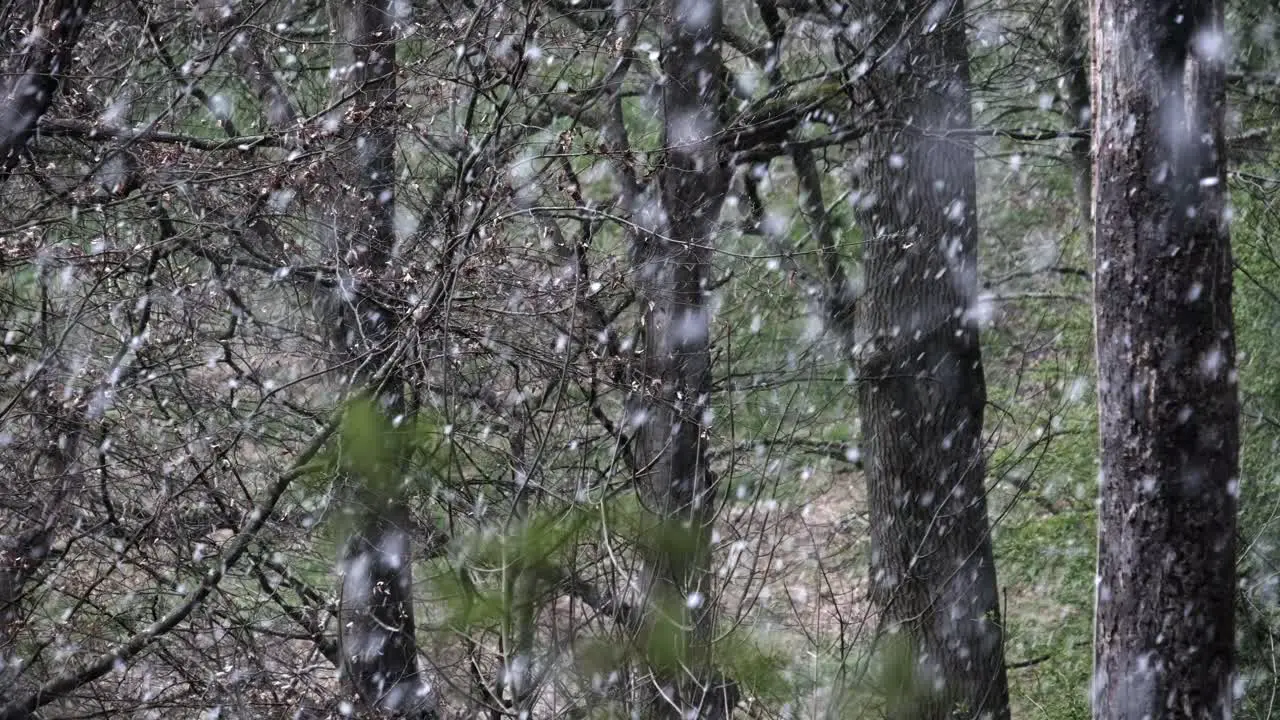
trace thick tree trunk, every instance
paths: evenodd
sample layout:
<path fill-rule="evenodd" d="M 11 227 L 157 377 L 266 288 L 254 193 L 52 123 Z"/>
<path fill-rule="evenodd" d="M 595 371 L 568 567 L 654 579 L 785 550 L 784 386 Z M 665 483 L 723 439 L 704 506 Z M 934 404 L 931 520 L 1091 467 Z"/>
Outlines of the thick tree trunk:
<path fill-rule="evenodd" d="M 721 3 L 717 1 L 667 0 L 664 4 L 663 86 L 665 163 L 659 177 L 661 232 L 637 239 L 640 280 L 646 297 L 642 391 L 636 446 L 640 497 L 662 522 L 661 537 L 649 557 L 652 580 L 648 625 L 671 622 L 663 617 L 675 611 L 689 633 L 654 632 L 653 642 L 676 642 L 678 647 L 649 647 L 666 660 L 678 660 L 688 668 L 657 668 L 659 684 L 666 686 L 659 714 L 677 717 L 716 717 L 726 715 L 726 694 L 712 678 L 710 650 L 715 604 L 710 559 L 710 536 L 716 485 L 707 454 L 711 383 L 709 290 L 713 234 L 727 187 L 727 171 L 716 145 L 721 69 L 717 46 L 721 29 Z"/>
<path fill-rule="evenodd" d="M 394 209 L 396 86 L 395 21 L 390 0 L 336 0 L 332 13 L 343 37 L 340 92 L 354 92 L 351 109 L 344 119 L 343 135 L 351 151 L 337 168 L 343 187 L 351 189 L 334 203 L 333 226 L 338 234 L 337 255 L 348 267 L 340 283 L 347 291 L 328 299 L 326 310 L 338 349 L 360 368 L 355 379 L 367 383 L 378 369 L 384 369 L 382 384 L 375 392 L 379 409 L 391 418 L 407 413 L 402 377 L 396 368 L 380 368 L 392 354 L 387 342 L 390 318 L 363 295 L 361 285 L 385 277 L 394 244 Z M 346 676 L 366 705 L 410 717 L 432 716 L 435 698 L 419 674 L 413 605 L 410 514 L 399 488 L 376 483 L 373 478 L 349 478 L 352 527 L 341 557 L 340 649 Z"/>
<path fill-rule="evenodd" d="M 982 430 L 986 395 L 977 324 L 977 223 L 974 149 L 963 142 L 942 136 L 947 130 L 970 127 L 969 72 L 961 2 L 895 7 L 871 84 L 879 126 L 855 166 L 864 235 L 865 293 L 856 306 L 855 341 L 871 525 L 872 595 L 886 627 L 907 642 L 915 665 L 912 691 L 890 699 L 889 717 L 914 720 L 959 717 L 1007 718 L 1009 713 L 996 580 L 985 499 Z"/>
<path fill-rule="evenodd" d="M 1091 17 L 1095 71 L 1095 164 L 1096 321 L 1102 463 L 1095 652 L 1094 718 L 1230 718 L 1232 690 L 1239 431 L 1232 307 L 1232 266 L 1225 208 L 1224 117 L 1224 51 L 1221 2 L 1169 0 L 1093 0 Z"/>

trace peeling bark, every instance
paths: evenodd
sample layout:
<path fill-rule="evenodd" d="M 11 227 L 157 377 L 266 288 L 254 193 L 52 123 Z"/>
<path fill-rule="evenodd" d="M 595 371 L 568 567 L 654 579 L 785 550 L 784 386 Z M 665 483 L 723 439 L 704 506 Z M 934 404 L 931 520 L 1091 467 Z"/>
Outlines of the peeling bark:
<path fill-rule="evenodd" d="M 1222 2 L 1094 0 L 1091 14 L 1095 80 L 1095 297 L 1101 448 L 1097 602 L 1095 633 L 1094 717 L 1107 720 L 1137 720 L 1145 717 L 1226 718 L 1232 707 L 1239 420 L 1232 304 L 1232 261 L 1226 214 L 1224 50 Z"/>

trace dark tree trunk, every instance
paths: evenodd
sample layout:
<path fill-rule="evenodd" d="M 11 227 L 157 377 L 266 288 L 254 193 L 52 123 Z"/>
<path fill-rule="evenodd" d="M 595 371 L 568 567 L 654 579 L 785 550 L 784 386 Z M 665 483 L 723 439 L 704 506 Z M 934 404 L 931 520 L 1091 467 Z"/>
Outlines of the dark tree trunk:
<path fill-rule="evenodd" d="M 1088 60 L 1088 39 L 1083 7 L 1085 0 L 1062 0 L 1060 8 L 1061 16 L 1059 23 L 1059 62 L 1063 76 L 1064 114 L 1068 130 L 1086 134 L 1091 126 L 1090 90 Z M 1073 139 L 1070 148 L 1070 159 L 1074 190 L 1081 223 L 1087 234 L 1091 235 L 1090 221 L 1092 216 L 1092 169 L 1090 151 L 1090 141 L 1086 135 Z"/>
<path fill-rule="evenodd" d="M 659 701 L 662 715 L 712 717 L 725 715 L 725 694 L 712 679 L 710 649 L 715 602 L 710 564 L 710 534 L 714 511 L 716 481 L 707 454 L 711 383 L 709 289 L 713 235 L 727 186 L 727 169 L 716 145 L 722 73 L 717 47 L 722 21 L 719 1 L 668 0 L 664 4 L 663 93 L 665 158 L 659 177 L 660 232 L 637 239 L 640 280 L 646 299 L 642 391 L 636 446 L 639 491 L 646 504 L 662 522 L 662 538 L 650 554 L 651 605 L 662 608 L 648 614 L 649 623 L 660 622 L 666 612 L 687 613 L 688 636 L 678 640 L 683 647 L 654 649 L 669 659 L 681 658 L 689 670 L 659 669 L 659 681 L 673 691 Z"/>
<path fill-rule="evenodd" d="M 388 341 L 391 318 L 364 295 L 363 286 L 385 278 L 394 243 L 394 207 L 396 86 L 395 21 L 390 0 L 336 0 L 333 10 L 335 24 L 341 29 L 344 53 L 339 56 L 345 79 L 340 91 L 355 95 L 343 122 L 343 136 L 350 150 L 336 171 L 347 191 L 334 201 L 333 227 L 338 234 L 337 254 L 344 264 L 343 291 L 328 299 L 326 312 L 342 355 L 356 366 L 355 380 L 362 383 L 376 382 L 375 395 L 379 409 L 390 418 L 407 414 L 402 375 L 396 367 L 382 367 L 392 361 Z M 367 478 L 348 478 L 352 526 L 341 557 L 340 648 L 345 674 L 367 706 L 413 717 L 432 716 L 434 699 L 418 668 L 413 602 L 410 513 L 399 486 Z"/>
<path fill-rule="evenodd" d="M 871 524 L 872 597 L 886 627 L 908 643 L 915 666 L 911 692 L 889 699 L 889 717 L 915 720 L 960 717 L 1008 718 L 1009 713 L 996 580 L 985 499 L 982 427 L 986 397 L 978 329 L 976 177 L 973 148 L 944 132 L 971 126 L 969 71 L 961 2 L 937 5 L 912 2 L 881 10 L 890 16 L 883 46 L 872 48 L 879 64 L 868 84 L 878 126 L 855 166 L 864 235 L 865 293 L 856 306 L 854 350 L 859 372 L 859 395 Z"/>
<path fill-rule="evenodd" d="M 12 66 L 3 68 L 3 77 L 0 81 L 0 184 L 4 183 L 19 162 L 27 144 L 35 134 L 40 120 L 50 108 L 72 61 L 74 49 L 93 0 L 53 0 L 46 3 L 29 3 L 35 10 L 28 42 L 21 52 L 15 53 L 16 60 Z"/>
<path fill-rule="evenodd" d="M 1232 265 L 1225 207 L 1223 4 L 1174 0 L 1094 0 L 1092 7 L 1096 115 L 1095 162 L 1096 321 L 1101 441 L 1098 580 L 1095 640 L 1094 718 L 1110 719 L 1230 717 L 1232 690 L 1239 431 L 1232 307 Z"/>
<path fill-rule="evenodd" d="M 7 702 L 11 686 L 18 677 L 24 658 L 18 657 L 15 639 L 26 617 L 25 596 L 26 584 L 40 569 L 47 559 L 52 548 L 53 534 L 53 522 L 48 522 L 40 526 L 33 526 L 11 535 L 0 535 L 0 664 L 0 705 Z"/>

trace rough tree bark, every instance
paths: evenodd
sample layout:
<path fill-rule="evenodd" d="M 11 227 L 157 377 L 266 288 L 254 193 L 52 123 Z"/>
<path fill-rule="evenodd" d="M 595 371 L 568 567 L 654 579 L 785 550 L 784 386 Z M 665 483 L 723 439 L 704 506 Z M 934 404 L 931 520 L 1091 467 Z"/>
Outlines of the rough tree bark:
<path fill-rule="evenodd" d="M 337 255 L 344 267 L 338 290 L 325 309 L 342 355 L 354 365 L 356 382 L 368 382 L 378 369 L 384 370 L 384 379 L 374 393 L 379 409 L 391 419 L 408 413 L 401 374 L 394 368 L 381 368 L 391 360 L 392 350 L 386 346 L 391 318 L 364 294 L 361 287 L 385 277 L 394 246 L 394 200 L 396 89 L 396 24 L 391 0 L 335 0 L 332 16 L 342 35 L 339 73 L 341 92 L 352 92 L 352 105 L 344 118 L 342 136 L 348 149 L 336 171 L 347 191 L 334 204 L 330 221 L 338 234 Z M 434 716 L 434 695 L 418 669 L 413 602 L 410 513 L 400 488 L 373 482 L 373 478 L 350 478 L 351 528 L 340 558 L 341 592 L 339 640 L 344 672 L 365 705 L 412 718 Z"/>
<path fill-rule="evenodd" d="M 689 614 L 681 624 L 691 630 L 683 638 L 669 637 L 683 647 L 651 648 L 670 658 L 680 658 L 688 667 L 675 672 L 661 672 L 657 682 L 663 686 L 659 714 L 678 717 L 726 717 L 732 696 L 711 675 L 711 646 L 715 603 L 710 565 L 710 534 L 714 511 L 716 480 L 707 456 L 711 382 L 709 290 L 713 234 L 728 184 L 727 166 L 716 145 L 722 73 L 717 44 L 723 24 L 719 0 L 667 0 L 663 3 L 664 43 L 663 53 L 664 163 L 659 175 L 659 232 L 637 238 L 640 279 L 646 299 L 639 424 L 635 440 L 639 491 L 647 506 L 664 522 L 663 539 L 648 557 L 652 579 L 649 624 L 664 622 L 658 617 L 673 610 Z"/>
<path fill-rule="evenodd" d="M 871 525 L 871 595 L 887 630 L 905 641 L 914 660 L 913 692 L 889 699 L 888 716 L 913 720 L 959 717 L 1004 719 L 1010 715 L 996 580 L 985 499 L 982 429 L 986 395 L 978 328 L 976 179 L 973 147 L 942 136 L 949 130 L 971 127 L 969 75 L 962 2 L 911 2 L 878 7 L 886 25 L 871 50 L 877 62 L 864 98 L 878 122 L 854 166 L 864 238 L 865 291 L 854 311 L 854 356 L 859 376 L 859 397 Z"/>
<path fill-rule="evenodd" d="M 1219 0 L 1093 0 L 1091 16 L 1095 79 L 1095 296 L 1101 447 L 1097 606 L 1095 635 L 1094 718 L 1230 718 L 1232 691 L 1239 432 L 1232 305 L 1232 264 L 1225 206 L 1223 7 Z"/>

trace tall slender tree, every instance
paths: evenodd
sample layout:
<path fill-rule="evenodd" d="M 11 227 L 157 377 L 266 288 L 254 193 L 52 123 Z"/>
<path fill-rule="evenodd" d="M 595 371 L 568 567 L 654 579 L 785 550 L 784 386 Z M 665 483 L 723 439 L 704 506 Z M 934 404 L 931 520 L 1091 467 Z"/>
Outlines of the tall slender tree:
<path fill-rule="evenodd" d="M 342 155 L 345 193 L 327 219 L 336 234 L 337 253 L 342 259 L 338 288 L 324 303 L 341 356 L 354 367 L 353 380 L 374 383 L 377 409 L 394 423 L 408 412 L 402 378 L 388 342 L 391 315 L 368 298 L 362 287 L 386 277 L 394 243 L 396 72 L 396 27 L 393 4 L 387 0 L 335 0 L 332 10 L 334 24 L 343 34 L 340 89 L 352 97 L 350 110 L 345 111 L 343 140 L 349 151 Z M 433 697 L 420 676 L 415 633 L 409 511 L 394 469 L 388 478 L 350 477 L 351 527 L 342 552 L 339 642 L 344 672 L 365 705 L 417 717 L 432 716 Z M 393 441 L 385 450 L 393 453 L 399 450 Z"/>
<path fill-rule="evenodd" d="M 637 439 L 640 495 L 663 523 L 663 540 L 650 556 L 652 579 L 649 625 L 661 626 L 672 609 L 689 616 L 678 624 L 689 632 L 653 634 L 654 642 L 676 641 L 679 648 L 650 647 L 665 658 L 677 659 L 687 667 L 659 680 L 671 689 L 660 702 L 664 715 L 710 717 L 728 715 L 724 692 L 713 692 L 710 656 L 715 603 L 710 562 L 710 538 L 716 483 L 708 458 L 711 387 L 709 290 L 713 235 L 727 187 L 727 169 L 716 142 L 722 73 L 718 47 L 722 25 L 722 9 L 719 0 L 667 0 L 663 5 L 663 132 L 664 164 L 657 178 L 658 232 L 638 238 L 639 270 L 647 301 L 644 330 L 642 422 Z"/>
<path fill-rule="evenodd" d="M 1094 0 L 1091 11 L 1095 79 L 1095 227 L 1096 261 L 1095 302 L 1101 438 L 1101 459 L 1095 659 L 1094 716 L 1108 720 L 1150 717 L 1230 717 L 1232 690 L 1239 432 L 1232 303 L 1232 263 L 1225 205 L 1223 7 L 1221 2 Z"/>
<path fill-rule="evenodd" d="M 879 8 L 883 24 L 867 48 L 876 60 L 862 100 L 877 122 L 854 166 L 864 238 L 865 293 L 852 313 L 834 306 L 836 319 L 852 317 L 871 524 L 872 597 L 888 630 L 905 638 L 915 662 L 911 692 L 890 700 L 889 716 L 895 718 L 1008 717 L 1008 695 L 996 579 L 985 498 L 982 430 L 986 392 L 978 330 L 976 173 L 973 146 L 959 137 L 971 125 L 970 80 L 962 1 L 907 1 Z"/>
<path fill-rule="evenodd" d="M 1087 29 L 1085 16 L 1087 11 L 1083 0 L 1061 0 L 1058 27 L 1058 65 L 1063 75 L 1060 90 L 1063 102 L 1062 110 L 1067 128 L 1080 134 L 1070 142 L 1069 157 L 1074 189 L 1082 226 L 1088 226 L 1092 210 L 1092 171 L 1090 153 L 1090 141 L 1087 134 L 1091 124 L 1090 94 Z"/>

